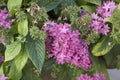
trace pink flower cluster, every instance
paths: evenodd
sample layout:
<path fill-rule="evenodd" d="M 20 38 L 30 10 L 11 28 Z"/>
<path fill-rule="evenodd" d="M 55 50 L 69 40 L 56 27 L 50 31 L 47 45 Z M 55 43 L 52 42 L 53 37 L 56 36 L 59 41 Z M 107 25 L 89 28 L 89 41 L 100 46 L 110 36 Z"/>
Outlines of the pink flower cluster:
<path fill-rule="evenodd" d="M 97 7 L 97 11 L 96 9 L 97 12 L 92 14 L 91 16 L 92 18 L 91 27 L 93 27 L 93 29 L 104 35 L 107 35 L 109 31 L 110 27 L 109 29 L 108 23 L 107 25 L 104 21 L 104 19 L 110 17 L 111 16 L 113 11 L 117 6 L 115 3 L 116 2 L 110 1 L 112 2 L 109 1 L 107 1 L 103 3 L 103 5 Z"/>
<path fill-rule="evenodd" d="M 4 56 L 0 56 L 0 63 L 4 61 Z"/>
<path fill-rule="evenodd" d="M 3 9 L 1 9 L 0 12 L 0 27 L 5 28 L 10 28 L 12 23 L 12 21 L 7 19 L 11 16 L 10 15 L 6 9 L 6 8 Z"/>
<path fill-rule="evenodd" d="M 48 35 L 46 39 L 46 47 L 47 51 L 51 54 L 49 54 L 49 59 L 50 57 L 54 57 L 54 58 L 57 62 L 59 64 L 70 63 L 78 67 L 81 67 L 86 70 L 90 68 L 91 66 L 91 61 L 89 55 L 87 43 L 82 39 L 79 38 L 80 33 L 79 32 L 78 30 L 72 30 L 70 25 L 66 23 L 62 24 L 63 23 L 58 24 L 54 22 L 50 21 L 46 22 L 46 23 L 44 27 L 44 30 L 47 31 L 47 35 Z"/>
<path fill-rule="evenodd" d="M 0 80 L 7 80 L 7 78 L 4 74 L 0 76 Z"/>
<path fill-rule="evenodd" d="M 80 77 L 77 77 L 77 80 L 106 80 L 106 78 L 105 74 L 101 73 L 96 73 L 92 76 L 91 76 L 87 74 L 81 74 Z"/>

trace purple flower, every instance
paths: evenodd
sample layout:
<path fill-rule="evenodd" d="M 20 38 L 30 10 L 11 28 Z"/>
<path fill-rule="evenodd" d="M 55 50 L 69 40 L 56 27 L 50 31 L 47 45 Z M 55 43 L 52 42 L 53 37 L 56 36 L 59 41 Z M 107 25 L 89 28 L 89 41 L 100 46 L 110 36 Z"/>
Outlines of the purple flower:
<path fill-rule="evenodd" d="M 4 56 L 0 56 L 0 62 L 3 62 L 4 60 Z"/>
<path fill-rule="evenodd" d="M 7 77 L 3 74 L 4 75 L 0 76 L 0 80 L 7 80 Z"/>
<path fill-rule="evenodd" d="M 5 28 L 10 28 L 11 27 L 12 21 L 7 19 L 10 18 L 10 14 L 8 12 L 6 8 L 3 9 L 1 9 L 0 12 L 0 27 Z"/>
<path fill-rule="evenodd" d="M 113 14 L 109 11 L 105 11 L 106 12 L 102 13 L 102 16 L 105 18 L 109 17 Z"/>
<path fill-rule="evenodd" d="M 80 77 L 77 77 L 77 80 L 93 80 L 93 78 L 87 74 L 81 74 Z"/>
<path fill-rule="evenodd" d="M 76 80 L 106 80 L 106 77 L 104 73 L 97 73 L 93 74 L 93 76 L 91 76 L 87 74 L 82 74 L 78 77 L 77 78 Z"/>
<path fill-rule="evenodd" d="M 102 14 L 103 12 L 102 6 L 98 6 L 96 10 L 97 12 L 97 14 Z"/>
<path fill-rule="evenodd" d="M 62 24 L 60 24 L 62 23 L 58 24 L 52 21 L 48 21 L 48 23 L 47 21 L 44 27 L 44 30 L 47 31 L 46 45 L 46 49 L 50 54 L 48 56 L 49 58 L 52 57 L 56 60 L 58 64 L 70 63 L 78 67 L 81 67 L 86 70 L 90 68 L 91 66 L 91 62 L 88 50 L 88 46 L 86 42 L 82 39 L 79 38 L 79 36 L 80 34 L 78 30 L 72 30 L 70 25 L 66 23 Z"/>
<path fill-rule="evenodd" d="M 103 35 L 107 35 L 107 32 L 108 34 L 110 27 L 109 29 L 108 24 L 105 24 L 103 25 L 104 27 L 100 29 L 100 33 L 105 34 Z"/>
<path fill-rule="evenodd" d="M 87 14 L 87 11 L 83 9 L 81 12 L 80 17 L 82 17 Z"/>
<path fill-rule="evenodd" d="M 106 10 L 104 11 L 112 11 L 117 7 L 115 3 L 116 2 L 110 1 L 112 2 L 108 1 L 103 3 L 103 7 L 102 8 Z"/>
<path fill-rule="evenodd" d="M 111 1 L 110 3 L 109 1 L 110 9 L 112 12 L 116 7 L 117 9 L 117 4 L 116 6 L 115 2 Z"/>
<path fill-rule="evenodd" d="M 106 77 L 104 73 L 95 73 L 93 76 L 93 80 L 106 80 Z"/>
<path fill-rule="evenodd" d="M 108 24 L 104 22 L 104 19 L 110 17 L 111 16 L 113 11 L 117 6 L 115 3 L 116 2 L 110 1 L 112 2 L 109 1 L 107 1 L 103 3 L 103 5 L 97 7 L 96 11 L 98 12 L 91 14 L 92 20 L 91 24 L 90 24 L 93 29 L 94 30 L 95 30 L 104 35 L 107 35 L 109 31 L 110 28 L 109 28 Z"/>
<path fill-rule="evenodd" d="M 103 5 L 103 7 L 101 7 L 107 11 L 111 8 L 110 3 L 111 2 L 106 1 L 108 2 L 104 2 Z"/>
<path fill-rule="evenodd" d="M 98 14 L 94 13 L 92 14 L 91 15 L 92 19 L 98 20 L 97 19 L 99 18 Z"/>

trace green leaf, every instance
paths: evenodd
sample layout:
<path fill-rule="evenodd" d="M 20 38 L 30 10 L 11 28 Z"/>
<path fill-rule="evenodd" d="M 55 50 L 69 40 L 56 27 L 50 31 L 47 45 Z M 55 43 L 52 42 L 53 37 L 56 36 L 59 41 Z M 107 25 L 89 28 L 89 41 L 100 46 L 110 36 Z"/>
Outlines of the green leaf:
<path fill-rule="evenodd" d="M 47 12 L 52 10 L 56 8 L 62 1 L 63 0 L 51 0 L 53 1 L 47 0 L 48 1 L 44 0 L 45 1 L 41 0 L 40 0 L 38 4 L 43 7 L 45 7 L 45 8 Z"/>
<path fill-rule="evenodd" d="M 48 59 L 50 60 L 46 60 L 43 66 L 43 67 L 42 71 L 45 72 L 47 72 L 53 69 L 56 64 L 54 63 L 56 63 L 54 59 Z"/>
<path fill-rule="evenodd" d="M 85 5 L 80 6 L 82 7 L 87 11 L 90 13 L 93 13 L 95 11 L 95 7 L 93 6 Z"/>
<path fill-rule="evenodd" d="M 62 1 L 59 7 L 56 7 L 54 10 L 55 14 L 59 14 L 61 11 L 61 9 L 64 9 L 69 6 L 69 7 L 72 6 L 70 7 L 76 6 L 76 4 L 74 0 L 62 0 Z"/>
<path fill-rule="evenodd" d="M 76 4 L 78 4 L 80 6 L 86 3 L 85 0 L 76 0 Z"/>
<path fill-rule="evenodd" d="M 10 79 L 15 80 L 20 80 L 20 79 L 22 76 L 22 70 L 24 67 L 28 59 L 28 55 L 25 49 L 26 48 L 22 48 L 21 52 L 20 53 L 14 60 L 12 63 L 12 66 L 11 66 L 9 74 L 8 74 Z"/>
<path fill-rule="evenodd" d="M 21 51 L 17 57 L 16 57 L 14 61 L 15 61 L 15 64 L 18 71 L 21 71 L 25 65 L 28 59 L 28 55 L 26 50 L 27 49 L 23 47 Z"/>
<path fill-rule="evenodd" d="M 8 0 L 7 6 L 9 11 L 13 16 L 17 10 L 21 7 L 22 1 L 23 0 Z"/>
<path fill-rule="evenodd" d="M 34 66 L 31 62 L 28 61 L 28 62 L 24 68 L 23 71 L 23 75 L 21 79 L 22 80 L 42 80 L 40 76 L 39 77 L 37 73 L 35 73 L 35 69 L 36 70 Z"/>
<path fill-rule="evenodd" d="M 0 75 L 3 75 L 4 73 L 3 69 L 3 65 L 1 65 L 0 68 Z"/>
<path fill-rule="evenodd" d="M 10 31 L 12 35 L 19 33 L 18 32 L 18 23 L 13 23 L 11 26 Z"/>
<path fill-rule="evenodd" d="M 106 80 L 110 80 L 109 75 L 107 69 L 103 63 L 104 63 L 102 60 L 97 57 L 93 56 L 91 56 L 92 60 L 94 66 L 98 73 L 99 72 L 105 73 L 106 77 Z"/>
<path fill-rule="evenodd" d="M 47 5 L 46 4 L 45 8 L 47 12 L 56 8 L 62 1 L 63 0 L 55 0 L 53 1 Z"/>
<path fill-rule="evenodd" d="M 70 6 L 76 6 L 76 4 L 74 0 L 63 0 L 61 4 L 64 8 Z"/>
<path fill-rule="evenodd" d="M 29 39 L 30 40 L 27 44 L 27 49 L 29 57 L 32 62 L 36 68 L 40 71 L 41 71 L 44 61 L 45 57 L 45 44 L 44 40 L 38 40 L 40 39 L 35 40 Z"/>
<path fill-rule="evenodd" d="M 105 37 L 100 41 L 93 47 L 92 54 L 95 56 L 102 56 L 106 54 L 112 49 L 115 44 L 114 40 L 113 39 L 108 37 Z"/>
<path fill-rule="evenodd" d="M 5 62 L 8 61 L 9 61 L 15 58 L 19 53 L 21 49 L 21 43 L 18 41 L 12 43 L 6 47 L 5 56 Z"/>
<path fill-rule="evenodd" d="M 98 5 L 101 5 L 101 0 L 85 0 L 86 2 Z"/>
<path fill-rule="evenodd" d="M 115 2 L 120 3 L 120 0 L 114 0 Z"/>
<path fill-rule="evenodd" d="M 28 20 L 26 19 L 21 21 L 18 23 L 18 33 L 24 36 L 26 36 L 28 33 Z"/>
<path fill-rule="evenodd" d="M 120 55 L 120 44 L 116 44 L 108 53 L 108 54 L 104 56 L 105 61 L 108 67 L 110 68 L 114 68 L 116 65 L 117 60 L 117 56 Z M 118 60 L 118 62 L 119 62 L 119 61 Z"/>

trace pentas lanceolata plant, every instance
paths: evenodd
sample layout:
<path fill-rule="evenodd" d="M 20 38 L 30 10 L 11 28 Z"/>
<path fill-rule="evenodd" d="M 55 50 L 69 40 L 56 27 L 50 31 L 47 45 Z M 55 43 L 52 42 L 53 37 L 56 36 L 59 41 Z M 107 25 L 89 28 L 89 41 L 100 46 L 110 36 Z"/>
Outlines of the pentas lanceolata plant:
<path fill-rule="evenodd" d="M 108 1 L 106 2 L 104 2 L 103 5 L 97 7 L 96 12 L 96 13 L 91 14 L 92 19 L 91 26 L 93 29 L 104 35 L 107 35 L 110 30 L 110 28 L 108 24 L 106 23 L 105 23 L 104 19 L 110 17 L 111 16 L 114 9 L 117 8 L 117 4 L 114 3 L 116 2 L 111 1 L 113 2 Z"/>
<path fill-rule="evenodd" d="M 79 34 L 81 34 L 76 30 L 71 30 L 70 27 L 71 27 L 70 25 L 66 23 L 62 24 L 58 24 L 54 22 L 49 21 L 45 23 L 44 30 L 47 31 L 48 37 L 47 35 L 46 42 L 46 48 L 50 54 L 48 54 L 49 56 L 55 58 L 58 64 L 70 63 L 73 64 L 78 67 L 81 67 L 86 70 L 90 69 L 91 65 L 91 63 L 88 53 L 89 55 L 87 43 L 82 39 L 79 38 Z M 111 16 L 114 9 L 118 7 L 117 6 L 114 2 L 106 1 L 108 2 L 104 2 L 103 5 L 97 7 L 97 12 L 92 14 L 91 16 L 92 20 L 91 24 L 90 24 L 93 29 L 93 30 L 97 31 L 102 34 L 105 35 L 107 35 L 110 30 L 110 28 L 107 23 L 104 22 L 104 19 L 109 17 Z M 92 77 L 89 76 L 85 78 L 85 80 L 97 80 L 95 79 L 102 80 L 106 80 L 104 73 L 102 74 L 97 73 Z M 81 13 L 80 17 L 84 16 L 86 13 L 86 12 L 84 9 Z M 78 80 L 82 80 L 82 77 L 84 78 L 84 76 L 77 78 Z"/>
<path fill-rule="evenodd" d="M 49 52 L 48 56 L 49 58 L 53 57 L 56 61 L 59 64 L 70 63 L 76 66 L 77 67 L 81 67 L 85 70 L 87 70 L 91 68 L 92 64 L 91 60 L 90 59 L 88 48 L 88 46 L 86 42 L 82 39 L 79 38 L 80 33 L 76 30 L 72 30 L 70 24 L 64 23 L 63 25 L 62 23 L 58 24 L 52 21 L 47 21 L 49 22 L 46 22 L 43 29 L 46 31 L 47 31 L 46 46 L 47 51 Z M 93 77 L 87 76 L 87 74 L 85 75 L 81 74 L 81 76 L 76 80 L 97 80 L 95 79 L 102 80 L 106 80 L 105 74 L 103 72 L 102 74 L 96 73 Z"/>
<path fill-rule="evenodd" d="M 79 38 L 80 32 L 79 34 L 78 30 L 72 30 L 70 25 L 66 23 L 62 24 L 63 23 L 58 24 L 54 22 L 50 21 L 49 21 L 45 23 L 44 30 L 47 31 L 48 37 L 47 35 L 46 42 L 46 48 L 50 54 L 47 56 L 52 57 L 54 57 L 56 60 L 58 64 L 70 63 L 73 64 L 78 67 L 81 67 L 86 70 L 90 68 L 92 64 L 91 63 L 90 57 L 89 55 L 88 46 L 86 42 L 82 39 Z"/>

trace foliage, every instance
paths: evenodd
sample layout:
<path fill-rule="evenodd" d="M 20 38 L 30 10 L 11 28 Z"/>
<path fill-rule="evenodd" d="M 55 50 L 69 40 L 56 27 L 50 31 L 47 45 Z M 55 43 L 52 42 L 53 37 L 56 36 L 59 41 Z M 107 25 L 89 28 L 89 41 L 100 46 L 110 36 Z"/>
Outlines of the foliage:
<path fill-rule="evenodd" d="M 22 76 L 22 70 L 24 67 L 28 59 L 28 55 L 24 47 L 23 50 L 21 50 L 20 54 L 14 59 L 11 65 L 10 71 L 8 75 L 10 79 L 16 80 L 20 80 Z M 15 73 L 16 73 L 16 74 L 15 75 Z"/>
<path fill-rule="evenodd" d="M 17 42 L 14 42 L 6 47 L 5 56 L 5 61 L 9 61 L 15 58 L 19 53 L 21 49 L 21 43 L 19 41 L 15 41 Z"/>
<path fill-rule="evenodd" d="M 97 56 L 101 56 L 106 54 L 112 49 L 115 44 L 115 42 L 113 41 L 114 40 L 108 37 L 104 37 L 103 39 L 94 46 L 92 51 L 93 55 Z"/>
<path fill-rule="evenodd" d="M 36 40 L 32 40 L 31 38 L 31 41 L 29 37 L 29 40 L 27 44 L 26 45 L 28 54 L 30 59 L 38 70 L 41 71 L 43 63 L 44 63 L 45 53 L 45 47 L 44 40 L 39 40 L 41 39 Z"/>

